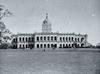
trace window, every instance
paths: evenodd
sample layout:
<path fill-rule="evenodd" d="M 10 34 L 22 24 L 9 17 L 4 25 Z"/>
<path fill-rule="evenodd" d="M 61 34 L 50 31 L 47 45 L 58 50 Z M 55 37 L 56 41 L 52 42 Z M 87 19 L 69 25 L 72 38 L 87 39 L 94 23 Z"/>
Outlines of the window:
<path fill-rule="evenodd" d="M 75 42 L 77 42 L 77 38 L 75 38 Z"/>
<path fill-rule="evenodd" d="M 21 42 L 21 36 L 19 39 L 19 42 Z"/>
<path fill-rule="evenodd" d="M 28 45 L 26 45 L 26 48 L 28 48 Z"/>
<path fill-rule="evenodd" d="M 51 47 L 53 47 L 53 44 L 51 44 Z"/>
<path fill-rule="evenodd" d="M 79 39 L 78 37 L 78 41 L 79 43 Z"/>
<path fill-rule="evenodd" d="M 26 36 L 26 43 L 28 41 Z"/>
<path fill-rule="evenodd" d="M 50 44 L 48 44 L 48 48 L 50 48 Z"/>
<path fill-rule="evenodd" d="M 53 35 L 51 38 L 51 41 L 53 41 Z"/>
<path fill-rule="evenodd" d="M 37 44 L 37 48 L 39 48 L 39 44 Z"/>
<path fill-rule="evenodd" d="M 53 38 L 56 40 L 54 41 L 57 41 L 57 37 Z"/>
<path fill-rule="evenodd" d="M 67 38 L 66 36 L 66 41 L 68 41 Z"/>
<path fill-rule="evenodd" d="M 72 38 L 72 43 L 73 41 L 73 36 Z"/>
<path fill-rule="evenodd" d="M 34 39 L 32 36 L 32 41 L 33 43 Z"/>
<path fill-rule="evenodd" d="M 39 41 L 39 37 L 37 37 L 37 41 Z"/>
<path fill-rule="evenodd" d="M 62 37 L 60 37 L 60 41 L 62 41 Z"/>
<path fill-rule="evenodd" d="M 43 48 L 43 45 L 41 43 L 40 47 Z"/>
<path fill-rule="evenodd" d="M 60 44 L 60 48 L 62 48 L 62 44 Z"/>
<path fill-rule="evenodd" d="M 23 43 L 24 41 L 24 36 L 23 38 Z"/>
<path fill-rule="evenodd" d="M 29 41 L 30 43 L 31 39 L 29 36 Z"/>
<path fill-rule="evenodd" d="M 63 44 L 63 49 L 65 46 L 65 44 Z"/>
<path fill-rule="evenodd" d="M 44 44 L 44 48 L 46 48 L 46 44 Z"/>
<path fill-rule="evenodd" d="M 40 37 L 41 42 L 42 41 L 42 37 Z"/>
<path fill-rule="evenodd" d="M 21 47 L 21 43 L 19 47 L 20 49 Z"/>
<path fill-rule="evenodd" d="M 84 38 L 81 38 L 81 42 L 83 42 Z"/>
<path fill-rule="evenodd" d="M 48 40 L 49 42 L 50 38 L 48 35 Z"/>
<path fill-rule="evenodd" d="M 63 41 L 65 41 L 65 38 L 63 36 Z"/>
<path fill-rule="evenodd" d="M 46 41 L 46 37 L 44 37 L 44 41 Z"/>
<path fill-rule="evenodd" d="M 70 41 L 70 36 L 69 38 L 69 43 Z"/>

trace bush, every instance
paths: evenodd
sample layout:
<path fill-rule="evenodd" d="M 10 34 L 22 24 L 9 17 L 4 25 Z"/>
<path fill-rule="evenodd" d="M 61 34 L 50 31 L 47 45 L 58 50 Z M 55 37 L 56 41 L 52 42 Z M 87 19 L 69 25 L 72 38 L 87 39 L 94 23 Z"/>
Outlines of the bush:
<path fill-rule="evenodd" d="M 0 49 L 7 49 L 9 47 L 8 44 L 7 44 L 4 43 L 0 45 Z"/>

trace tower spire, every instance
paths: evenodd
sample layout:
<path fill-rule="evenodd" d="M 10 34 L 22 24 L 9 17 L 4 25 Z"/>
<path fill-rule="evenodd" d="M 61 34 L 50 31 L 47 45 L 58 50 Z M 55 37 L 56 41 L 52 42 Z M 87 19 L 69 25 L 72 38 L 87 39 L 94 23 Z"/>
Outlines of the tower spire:
<path fill-rule="evenodd" d="M 48 19 L 48 13 L 46 13 L 46 19 Z"/>

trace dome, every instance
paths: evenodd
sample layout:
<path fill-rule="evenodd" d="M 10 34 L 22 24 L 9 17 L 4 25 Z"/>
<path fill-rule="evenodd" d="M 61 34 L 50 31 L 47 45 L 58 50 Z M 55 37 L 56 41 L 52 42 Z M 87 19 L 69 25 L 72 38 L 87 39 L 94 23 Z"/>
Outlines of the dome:
<path fill-rule="evenodd" d="M 42 28 L 42 32 L 47 32 L 45 33 L 50 32 L 51 32 L 51 24 L 48 18 L 48 13 L 46 13 L 46 17 L 44 21 L 43 20 Z"/>

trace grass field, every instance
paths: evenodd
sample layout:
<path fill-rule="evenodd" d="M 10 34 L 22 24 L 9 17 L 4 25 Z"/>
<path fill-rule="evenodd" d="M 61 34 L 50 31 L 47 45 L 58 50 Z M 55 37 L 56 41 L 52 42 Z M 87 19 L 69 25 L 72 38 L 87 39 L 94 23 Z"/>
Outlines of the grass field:
<path fill-rule="evenodd" d="M 44 51 L 27 50 L 0 50 L 0 74 L 100 74 L 100 52 L 96 51 L 96 52 L 91 50 L 87 51 L 78 51 L 80 50 L 75 51 L 71 50 L 73 51 L 54 51 L 50 52 L 52 51 L 48 51 L 42 52 Z"/>

